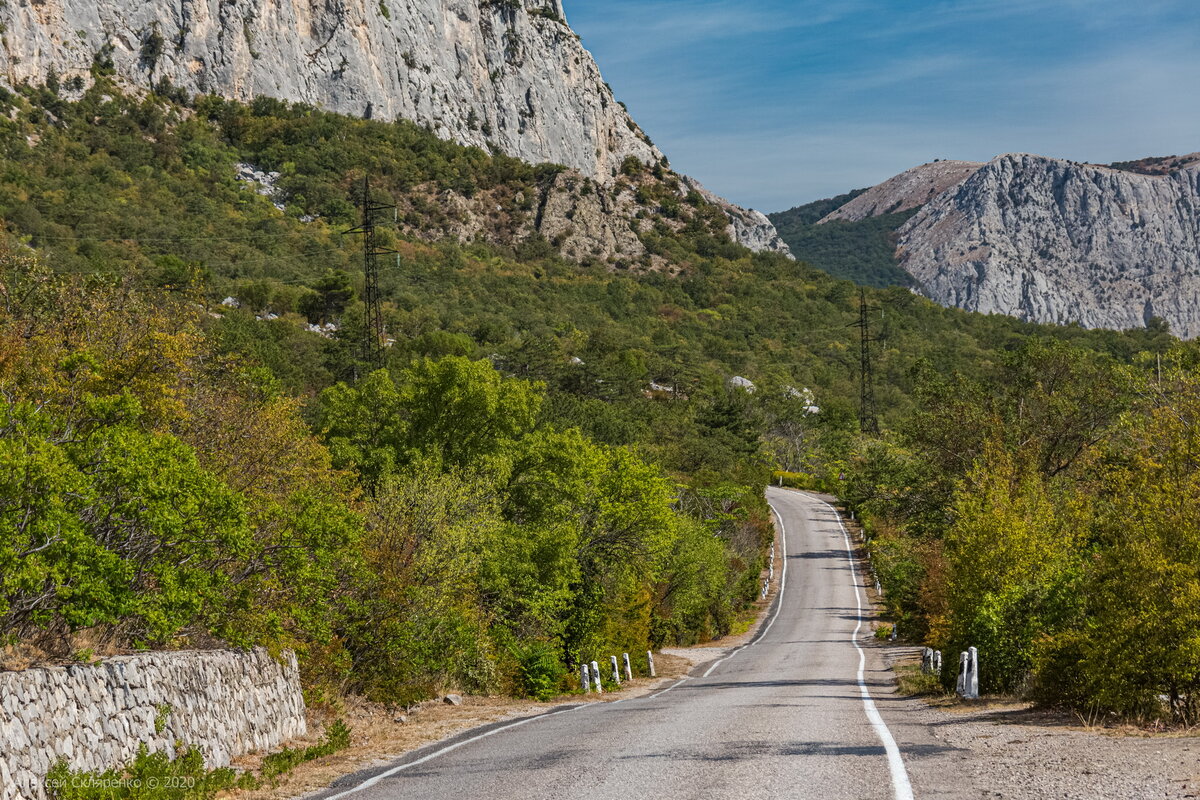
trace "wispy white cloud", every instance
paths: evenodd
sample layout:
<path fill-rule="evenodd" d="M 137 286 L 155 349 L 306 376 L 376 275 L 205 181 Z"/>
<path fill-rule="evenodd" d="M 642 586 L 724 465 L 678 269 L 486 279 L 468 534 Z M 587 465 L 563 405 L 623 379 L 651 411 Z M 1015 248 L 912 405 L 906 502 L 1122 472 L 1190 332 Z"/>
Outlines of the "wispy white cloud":
<path fill-rule="evenodd" d="M 627 42 L 650 42 L 661 48 L 685 48 L 699 43 L 819 27 L 850 17 L 873 7 L 877 0 L 844 0 L 838 3 L 815 2 L 806 0 L 783 4 L 776 2 L 748 2 L 744 0 L 699 0 L 695 3 L 678 0 L 621 1 L 606 3 L 612 11 L 607 14 L 598 14 L 585 31 L 588 36 L 617 36 Z M 571 17 L 572 7 L 568 4 L 567 11 Z"/>

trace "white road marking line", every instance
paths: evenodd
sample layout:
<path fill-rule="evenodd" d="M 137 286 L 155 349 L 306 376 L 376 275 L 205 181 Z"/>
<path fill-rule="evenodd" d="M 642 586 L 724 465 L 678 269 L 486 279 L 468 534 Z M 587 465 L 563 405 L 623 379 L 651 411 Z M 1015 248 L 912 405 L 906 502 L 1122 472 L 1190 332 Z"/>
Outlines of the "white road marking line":
<path fill-rule="evenodd" d="M 386 779 L 412 767 L 417 766 L 466 745 L 510 729 L 558 715 L 592 707 L 593 704 L 585 704 L 566 709 L 523 719 L 507 725 L 490 730 L 482 734 L 460 741 L 429 754 L 419 759 L 393 768 L 377 775 L 343 792 L 329 797 L 323 800 L 337 800 L 371 787 Z"/>
<path fill-rule="evenodd" d="M 819 498 L 812 498 L 823 504 L 833 512 L 843 535 L 850 564 L 856 600 L 858 623 L 852 635 L 852 641 L 859 655 L 859 664 L 857 676 L 866 715 L 886 751 L 895 800 L 914 800 L 913 790 L 899 749 L 890 731 L 878 711 L 866 685 L 864 676 L 865 666 L 865 654 L 858 641 L 858 635 L 863 623 L 862 616 L 863 604 L 854 554 L 849 535 L 837 511 L 833 506 Z"/>
<path fill-rule="evenodd" d="M 703 673 L 702 678 L 707 678 L 718 666 L 764 638 L 777 619 L 782 609 L 784 592 L 786 585 L 788 557 L 786 527 L 781 513 L 768 500 L 768 504 L 778 520 L 781 543 L 782 567 L 778 594 L 775 600 L 775 611 L 762 630 L 755 636 L 754 640 L 740 647 L 714 663 Z"/>
<path fill-rule="evenodd" d="M 646 697 L 645 699 L 654 699 L 678 687 L 688 680 L 690 680 L 690 676 L 686 676 L 666 689 Z M 643 699 L 641 698 L 626 698 L 629 699 Z"/>

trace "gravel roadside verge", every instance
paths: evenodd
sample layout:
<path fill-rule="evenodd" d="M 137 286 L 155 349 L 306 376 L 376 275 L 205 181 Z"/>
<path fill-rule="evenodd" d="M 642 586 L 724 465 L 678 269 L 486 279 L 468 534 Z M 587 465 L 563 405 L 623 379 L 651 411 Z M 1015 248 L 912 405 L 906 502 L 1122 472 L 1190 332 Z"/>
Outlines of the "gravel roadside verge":
<path fill-rule="evenodd" d="M 933 743 L 904 754 L 917 797 L 945 799 L 1002 798 L 1006 800 L 1151 800 L 1157 798 L 1200 798 L 1200 738 L 1193 733 L 1150 733 L 1131 726 L 1088 726 L 1070 714 L 1040 710 L 1023 703 L 986 699 L 968 704 L 954 699 L 905 698 L 893 693 L 888 721 L 901 720 L 904 727 L 922 727 Z M 881 645 L 886 666 L 913 661 L 916 649 Z"/>

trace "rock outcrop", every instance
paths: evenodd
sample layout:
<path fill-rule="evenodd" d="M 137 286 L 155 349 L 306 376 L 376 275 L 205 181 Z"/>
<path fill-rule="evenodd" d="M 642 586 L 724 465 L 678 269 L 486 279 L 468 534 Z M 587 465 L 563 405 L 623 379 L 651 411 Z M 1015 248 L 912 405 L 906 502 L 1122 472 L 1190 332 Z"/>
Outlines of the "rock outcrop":
<path fill-rule="evenodd" d="M 789 247 L 780 236 L 774 225 L 766 215 L 758 211 L 737 206 L 709 191 L 695 179 L 684 177 L 682 182 L 686 188 L 697 192 L 708 202 L 718 206 L 723 210 L 731 222 L 727 232 L 733 240 L 742 244 L 754 252 L 778 252 L 790 258 L 794 258 Z"/>
<path fill-rule="evenodd" d="M 1034 321 L 1120 329 L 1141 327 L 1152 317 L 1164 318 L 1178 336 L 1200 337 L 1200 166 L 1185 167 L 1166 175 L 1150 175 L 1023 154 L 1000 156 L 927 204 L 899 232 L 898 256 L 902 267 L 918 281 L 921 291 L 936 302 L 979 312 L 1007 314 Z"/>
<path fill-rule="evenodd" d="M 790 251 L 778 236 L 773 225 L 757 212 L 741 209 L 704 190 L 697 182 L 663 169 L 622 176 L 616 183 L 602 183 L 573 170 L 562 170 L 543 183 L 516 191 L 508 184 L 466 195 L 429 186 L 416 187 L 398 200 L 400 229 L 408 236 L 432 242 L 450 237 L 465 242 L 478 240 L 509 247 L 540 236 L 564 257 L 586 265 L 606 265 L 613 268 L 674 273 L 680 268 L 663 257 L 650 253 L 641 236 L 659 229 L 679 233 L 690 225 L 706 202 L 721 211 L 730 224 L 722 231 L 718 216 L 709 229 L 718 236 L 722 232 L 754 249 L 780 252 L 791 257 Z M 251 167 L 243 171 L 261 195 L 270 176 Z M 658 203 L 674 201 L 670 213 Z M 696 202 L 692 193 L 698 193 L 703 202 Z"/>
<path fill-rule="evenodd" d="M 959 184 L 984 166 L 984 163 L 949 160 L 940 160 L 916 167 L 898 175 L 866 191 L 820 220 L 819 224 L 837 220 L 855 222 L 874 217 L 916 209 L 929 202 L 948 189 Z"/>
<path fill-rule="evenodd" d="M 44 82 L 53 74 L 67 85 L 89 80 L 94 66 L 110 69 L 125 86 L 148 87 L 164 80 L 191 93 L 214 92 L 244 102 L 262 96 L 310 104 L 346 114 L 381 119 L 405 118 L 427 126 L 441 137 L 498 151 L 533 163 L 560 163 L 600 182 L 613 182 L 627 157 L 648 164 L 665 163 L 664 157 L 612 94 L 593 58 L 567 23 L 560 0 L 159 0 L 14 0 L 0 5 L 0 23 L 6 29 L 0 46 L 0 83 Z M 781 247 L 771 225 L 764 217 L 721 201 L 731 220 L 731 235 L 753 249 Z"/>

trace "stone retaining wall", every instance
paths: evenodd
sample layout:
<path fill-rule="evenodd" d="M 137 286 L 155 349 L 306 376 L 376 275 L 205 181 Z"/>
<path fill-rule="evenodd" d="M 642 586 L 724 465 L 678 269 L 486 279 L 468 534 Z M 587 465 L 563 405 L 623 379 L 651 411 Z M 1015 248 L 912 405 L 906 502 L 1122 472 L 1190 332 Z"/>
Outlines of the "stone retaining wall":
<path fill-rule="evenodd" d="M 269 750 L 306 732 L 305 712 L 295 656 L 289 652 L 278 662 L 261 649 L 252 651 L 199 651 L 156 653 L 114 658 L 97 665 L 76 665 L 0 673 L 0 800 L 42 800 L 45 796 L 43 782 L 52 764 L 64 757 L 73 769 L 99 772 L 131 762 L 143 742 L 153 751 L 170 750 L 176 741 L 200 748 L 210 768 L 230 765 L 232 758 L 251 752 Z"/>

